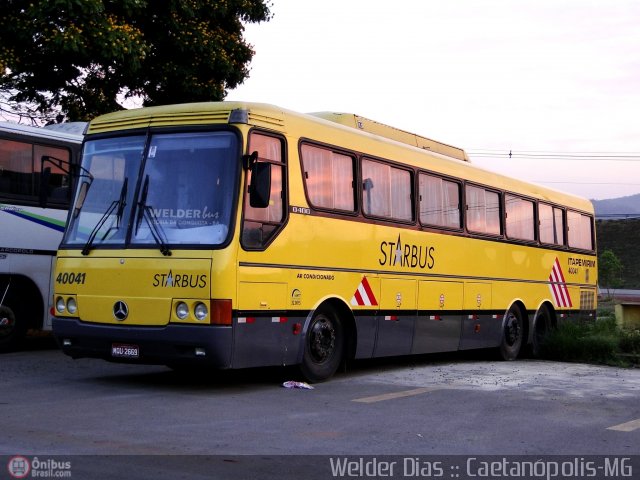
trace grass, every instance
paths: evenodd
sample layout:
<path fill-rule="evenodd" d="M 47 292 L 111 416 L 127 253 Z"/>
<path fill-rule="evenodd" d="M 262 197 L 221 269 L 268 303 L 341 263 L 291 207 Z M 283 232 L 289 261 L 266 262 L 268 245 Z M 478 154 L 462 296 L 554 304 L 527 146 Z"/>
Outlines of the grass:
<path fill-rule="evenodd" d="M 640 330 L 622 330 L 616 324 L 612 305 L 604 304 L 598 310 L 597 320 L 586 322 L 564 322 L 549 334 L 541 348 L 541 357 L 551 360 L 620 366 L 626 367 L 640 364 Z"/>

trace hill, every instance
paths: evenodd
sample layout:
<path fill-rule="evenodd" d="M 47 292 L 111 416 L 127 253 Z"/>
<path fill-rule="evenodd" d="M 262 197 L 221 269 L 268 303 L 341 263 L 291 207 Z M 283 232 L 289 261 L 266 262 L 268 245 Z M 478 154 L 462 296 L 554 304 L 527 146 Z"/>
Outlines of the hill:
<path fill-rule="evenodd" d="M 640 289 L 640 219 L 617 220 L 597 220 L 596 225 L 597 245 L 599 254 L 608 249 L 612 251 L 620 260 L 624 267 L 622 274 L 622 284 L 620 288 L 635 289 Z M 636 195 L 633 197 L 640 197 L 640 195 Z"/>
<path fill-rule="evenodd" d="M 592 200 L 595 210 L 596 218 L 606 219 L 623 218 L 636 218 L 640 217 L 640 194 L 637 194 L 629 196 L 602 200 Z"/>

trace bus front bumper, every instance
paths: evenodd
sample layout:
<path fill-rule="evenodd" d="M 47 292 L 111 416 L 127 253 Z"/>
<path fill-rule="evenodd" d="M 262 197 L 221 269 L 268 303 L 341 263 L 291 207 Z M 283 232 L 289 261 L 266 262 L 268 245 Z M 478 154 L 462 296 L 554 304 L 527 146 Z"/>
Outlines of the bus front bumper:
<path fill-rule="evenodd" d="M 86 323 L 76 319 L 54 318 L 52 323 L 53 333 L 62 351 L 73 358 L 98 358 L 113 362 L 145 364 L 155 364 L 175 366 L 184 365 L 198 365 L 219 368 L 229 368 L 231 364 L 232 344 L 232 326 L 182 325 L 172 324 L 160 327 L 129 327 Z"/>

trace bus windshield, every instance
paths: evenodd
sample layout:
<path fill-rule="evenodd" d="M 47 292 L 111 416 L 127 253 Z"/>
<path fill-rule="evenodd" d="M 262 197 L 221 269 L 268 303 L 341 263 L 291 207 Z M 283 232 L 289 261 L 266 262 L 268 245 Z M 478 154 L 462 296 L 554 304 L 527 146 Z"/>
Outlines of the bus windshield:
<path fill-rule="evenodd" d="M 83 254 L 101 245 L 160 247 L 165 250 L 167 245 L 217 245 L 225 243 L 230 227 L 238 175 L 238 142 L 233 132 L 158 133 L 147 136 L 137 135 L 89 140 L 85 143 L 83 154 L 83 167 L 91 174 L 80 180 L 69 224 L 63 244 L 70 246 L 83 246 Z"/>

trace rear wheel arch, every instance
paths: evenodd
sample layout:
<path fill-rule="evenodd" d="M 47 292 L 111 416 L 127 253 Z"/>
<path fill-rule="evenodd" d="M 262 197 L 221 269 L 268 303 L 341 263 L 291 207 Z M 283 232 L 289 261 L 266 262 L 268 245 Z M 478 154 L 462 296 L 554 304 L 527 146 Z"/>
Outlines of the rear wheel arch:
<path fill-rule="evenodd" d="M 356 338 L 355 321 L 351 311 L 340 299 L 327 299 L 319 304 L 309 315 L 305 323 L 300 364 L 300 369 L 305 379 L 311 382 L 321 382 L 331 377 L 343 362 L 355 356 Z"/>

